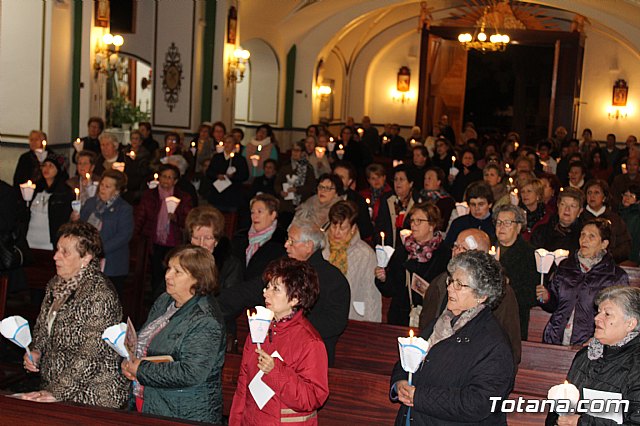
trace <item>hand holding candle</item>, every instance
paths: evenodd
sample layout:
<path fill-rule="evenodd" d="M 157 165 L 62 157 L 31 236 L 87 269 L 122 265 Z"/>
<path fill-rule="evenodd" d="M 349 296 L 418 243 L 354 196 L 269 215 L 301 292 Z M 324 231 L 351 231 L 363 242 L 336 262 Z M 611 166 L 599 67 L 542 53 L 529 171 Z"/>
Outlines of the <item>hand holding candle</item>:
<path fill-rule="evenodd" d="M 31 202 L 33 198 L 34 193 L 36 186 L 37 185 L 33 184 L 31 180 L 28 180 L 27 182 L 19 185 L 23 199 L 27 202 Z"/>
<path fill-rule="evenodd" d="M 567 414 L 573 414 L 568 412 L 570 409 L 574 409 L 580 399 L 580 392 L 576 386 L 572 384 L 565 380 L 566 381 L 562 384 L 551 387 L 548 392 L 547 399 L 552 400 L 559 401 L 563 400 L 569 402 L 569 405 L 567 412 L 559 413 L 560 415 Z"/>
<path fill-rule="evenodd" d="M 344 155 L 344 151 L 342 143 L 341 145 L 340 143 L 339 148 L 336 152 L 336 154 L 340 160 L 342 160 Z"/>
<path fill-rule="evenodd" d="M 449 171 L 449 175 L 454 177 L 455 178 L 459 173 L 459 169 L 456 167 L 455 166 L 456 157 L 454 156 L 451 157 L 452 165 Z"/>
<path fill-rule="evenodd" d="M 76 152 L 79 152 L 83 150 L 83 145 L 84 145 L 83 141 L 79 138 L 77 138 L 74 142 L 74 144 L 73 145 Z"/>
<path fill-rule="evenodd" d="M 510 194 L 510 203 L 514 206 L 518 206 L 519 202 L 518 193 L 518 189 L 516 188 L 514 188 L 512 192 Z"/>
<path fill-rule="evenodd" d="M 150 189 L 156 189 L 159 184 L 159 182 L 158 177 L 159 177 L 158 173 L 154 173 L 154 180 L 147 183 L 147 185 L 149 188 Z"/>

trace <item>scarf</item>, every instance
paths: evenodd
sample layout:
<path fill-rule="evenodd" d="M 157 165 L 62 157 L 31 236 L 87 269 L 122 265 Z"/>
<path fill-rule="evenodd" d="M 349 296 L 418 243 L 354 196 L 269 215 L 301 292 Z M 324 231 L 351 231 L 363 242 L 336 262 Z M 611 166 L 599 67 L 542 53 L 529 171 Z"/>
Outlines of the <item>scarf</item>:
<path fill-rule="evenodd" d="M 263 149 L 268 145 L 272 142 L 271 141 L 270 137 L 267 137 L 260 141 L 259 141 L 255 139 L 255 138 L 250 141 L 251 144 L 257 147 L 257 146 L 262 145 L 262 149 Z"/>
<path fill-rule="evenodd" d="M 72 294 L 76 292 L 83 283 L 88 281 L 92 281 L 92 278 L 100 274 L 99 267 L 99 260 L 95 258 L 90 261 L 88 265 L 83 266 L 77 274 L 68 279 L 64 279 L 58 275 L 54 276 L 52 285 L 53 301 L 46 318 L 48 334 L 50 335 L 53 323 L 58 312 Z"/>
<path fill-rule="evenodd" d="M 266 242 L 271 238 L 277 226 L 277 220 L 275 220 L 270 226 L 261 231 L 256 231 L 253 225 L 250 228 L 248 233 L 249 243 L 246 249 L 246 265 L 247 265 L 257 250 Z"/>
<path fill-rule="evenodd" d="M 413 234 L 411 234 L 405 238 L 404 245 L 408 253 L 408 260 L 415 259 L 420 263 L 427 263 L 432 257 L 434 251 L 438 249 L 443 240 L 442 232 L 436 231 L 431 239 L 422 244 L 417 242 Z"/>
<path fill-rule="evenodd" d="M 574 183 L 569 182 L 571 188 L 581 189 L 583 187 L 584 183 L 584 178 L 579 181 L 577 185 L 572 184 Z"/>
<path fill-rule="evenodd" d="M 437 320 L 430 337 L 428 338 L 429 348 L 431 348 L 438 343 L 450 337 L 463 327 L 480 313 L 486 306 L 484 303 L 463 312 L 458 318 L 454 325 L 451 324 L 455 316 L 450 310 L 446 309 Z"/>
<path fill-rule="evenodd" d="M 319 200 L 317 193 L 311 197 L 302 204 L 296 208 L 295 218 L 310 220 L 316 224 L 324 231 L 326 228 L 329 221 L 328 215 L 331 207 L 339 201 L 344 200 L 346 196 L 337 196 L 333 199 L 325 204 L 322 204 Z"/>
<path fill-rule="evenodd" d="M 398 229 L 402 229 L 404 222 L 405 217 L 407 210 L 407 206 L 409 205 L 411 198 L 411 191 L 406 198 L 402 199 L 395 195 L 394 207 L 396 216 L 395 227 Z"/>
<path fill-rule="evenodd" d="M 384 184 L 383 186 L 377 189 L 371 187 L 371 206 L 375 206 L 376 203 L 379 198 L 383 195 L 384 191 Z"/>
<path fill-rule="evenodd" d="M 158 213 L 156 231 L 156 242 L 162 244 L 166 243 L 169 235 L 170 229 L 170 222 L 166 202 L 166 198 L 173 195 L 173 188 L 168 191 L 159 186 L 157 188 L 161 201 L 160 210 Z"/>
<path fill-rule="evenodd" d="M 303 186 L 305 182 L 309 164 L 305 154 L 304 153 L 302 157 L 299 161 L 291 160 L 292 169 L 297 178 L 294 186 L 299 187 Z M 297 191 L 294 198 L 293 203 L 296 206 L 300 205 L 301 201 L 301 196 Z"/>
<path fill-rule="evenodd" d="M 91 214 L 87 220 L 88 223 L 92 225 L 100 232 L 102 227 L 102 219 L 103 215 L 107 208 L 111 207 L 117 199 L 119 197 L 119 193 L 116 193 L 115 195 L 105 202 L 98 197 L 97 198 L 96 208 Z"/>
<path fill-rule="evenodd" d="M 588 351 L 587 355 L 589 360 L 593 361 L 599 359 L 603 357 L 604 350 L 604 346 L 597 338 L 593 338 L 589 343 L 588 347 Z M 640 334 L 638 331 L 632 331 L 625 336 L 621 341 L 611 346 L 614 347 L 621 347 L 628 343 Z"/>
<path fill-rule="evenodd" d="M 592 257 L 588 257 L 582 256 L 580 250 L 578 250 L 577 255 L 581 271 L 585 273 L 592 269 L 596 265 L 601 261 L 606 253 L 605 251 L 601 251 Z"/>
<path fill-rule="evenodd" d="M 430 190 L 422 189 L 419 194 L 422 199 L 422 202 L 429 202 L 437 203 L 441 199 L 448 197 L 450 196 L 446 191 L 442 189 L 436 190 Z"/>
<path fill-rule="evenodd" d="M 344 241 L 336 241 L 329 238 L 330 251 L 329 262 L 333 265 L 337 267 L 343 274 L 346 277 L 348 270 L 348 258 L 347 253 L 353 234 L 348 240 Z"/>
<path fill-rule="evenodd" d="M 539 202 L 536 209 L 532 212 L 521 203 L 521 206 L 526 213 L 527 223 L 527 229 L 530 230 L 534 227 L 536 223 L 542 219 L 546 213 L 546 211 L 544 203 Z"/>
<path fill-rule="evenodd" d="M 136 358 L 142 358 L 147 356 L 148 348 L 154 337 L 164 329 L 168 324 L 173 315 L 179 310 L 174 301 L 174 302 L 170 303 L 164 314 L 154 320 L 141 330 L 139 334 L 136 350 Z M 133 394 L 138 398 L 143 399 L 144 393 L 144 386 L 139 383 L 139 381 L 135 381 L 133 384 Z"/>

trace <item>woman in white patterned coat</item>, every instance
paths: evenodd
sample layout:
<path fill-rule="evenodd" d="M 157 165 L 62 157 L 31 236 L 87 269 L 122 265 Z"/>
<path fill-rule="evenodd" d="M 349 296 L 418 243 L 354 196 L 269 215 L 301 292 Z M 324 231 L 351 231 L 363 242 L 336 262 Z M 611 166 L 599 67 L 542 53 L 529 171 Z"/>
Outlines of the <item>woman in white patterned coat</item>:
<path fill-rule="evenodd" d="M 373 322 L 381 322 L 381 313 L 382 305 L 381 296 L 375 285 L 374 278 L 374 272 L 376 265 L 376 256 L 371 247 L 361 240 L 357 226 L 357 217 L 358 213 L 357 206 L 351 201 L 340 201 L 331 207 L 329 214 L 330 225 L 327 234 L 327 243 L 323 251 L 324 258 L 341 270 L 349 282 L 351 293 L 351 299 L 349 315 L 349 319 Z"/>

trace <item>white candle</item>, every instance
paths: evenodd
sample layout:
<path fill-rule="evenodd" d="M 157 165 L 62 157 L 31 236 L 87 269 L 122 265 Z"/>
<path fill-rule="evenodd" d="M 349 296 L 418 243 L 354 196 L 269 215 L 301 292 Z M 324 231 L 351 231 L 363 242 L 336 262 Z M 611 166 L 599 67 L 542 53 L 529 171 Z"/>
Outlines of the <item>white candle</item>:
<path fill-rule="evenodd" d="M 75 198 L 76 196 L 76 201 L 79 200 L 80 192 L 80 190 L 77 186 L 75 189 L 74 187 Z"/>
<path fill-rule="evenodd" d="M 27 182 L 19 185 L 21 190 L 22 196 L 25 201 L 29 202 L 32 200 L 33 196 L 36 186 L 37 185 L 33 184 L 31 180 L 28 180 Z"/>
<path fill-rule="evenodd" d="M 168 156 L 170 152 L 170 147 L 166 146 L 168 147 L 165 148 L 166 156 Z"/>
<path fill-rule="evenodd" d="M 381 241 L 383 246 L 385 245 L 385 234 L 384 232 L 380 232 Z"/>
<path fill-rule="evenodd" d="M 623 174 L 627 174 L 627 166 L 626 164 L 622 164 L 621 167 L 621 169 Z"/>
<path fill-rule="evenodd" d="M 259 144 L 257 150 L 259 152 L 261 152 L 262 148 L 262 146 L 263 145 Z"/>
<path fill-rule="evenodd" d="M 43 140 L 42 143 L 42 149 L 45 150 L 46 148 L 47 143 L 46 140 Z"/>
<path fill-rule="evenodd" d="M 131 160 L 135 160 L 136 156 L 135 152 L 132 149 L 128 154 L 131 159 Z"/>

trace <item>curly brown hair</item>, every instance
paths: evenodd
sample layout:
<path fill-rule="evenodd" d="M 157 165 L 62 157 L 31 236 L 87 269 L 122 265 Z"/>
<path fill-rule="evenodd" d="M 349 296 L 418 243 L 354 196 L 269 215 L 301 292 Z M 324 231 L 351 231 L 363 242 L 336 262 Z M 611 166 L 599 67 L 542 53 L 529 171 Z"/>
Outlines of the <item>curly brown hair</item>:
<path fill-rule="evenodd" d="M 173 249 L 166 255 L 165 262 L 167 265 L 171 259 L 176 258 L 181 267 L 185 269 L 197 282 L 191 288 L 191 292 L 196 295 L 200 295 L 217 294 L 219 289 L 218 272 L 212 253 L 205 249 L 194 245 L 184 245 Z"/>
<path fill-rule="evenodd" d="M 76 239 L 76 249 L 80 257 L 84 257 L 88 252 L 95 259 L 104 257 L 103 244 L 98 230 L 92 225 L 86 222 L 79 221 L 63 224 L 58 231 L 58 239 L 65 237 L 70 237 Z"/>
<path fill-rule="evenodd" d="M 298 298 L 298 303 L 293 309 L 302 309 L 306 315 L 314 305 L 319 295 L 319 286 L 317 273 L 307 262 L 299 261 L 292 258 L 282 258 L 273 261 L 269 264 L 263 274 L 263 281 L 267 283 L 279 279 L 281 284 L 285 286 L 287 298 L 290 302 L 293 298 Z"/>
<path fill-rule="evenodd" d="M 346 220 L 352 226 L 356 223 L 358 216 L 358 210 L 356 205 L 353 201 L 347 200 L 342 200 L 333 205 L 330 210 L 328 215 L 330 223 L 340 225 Z"/>

